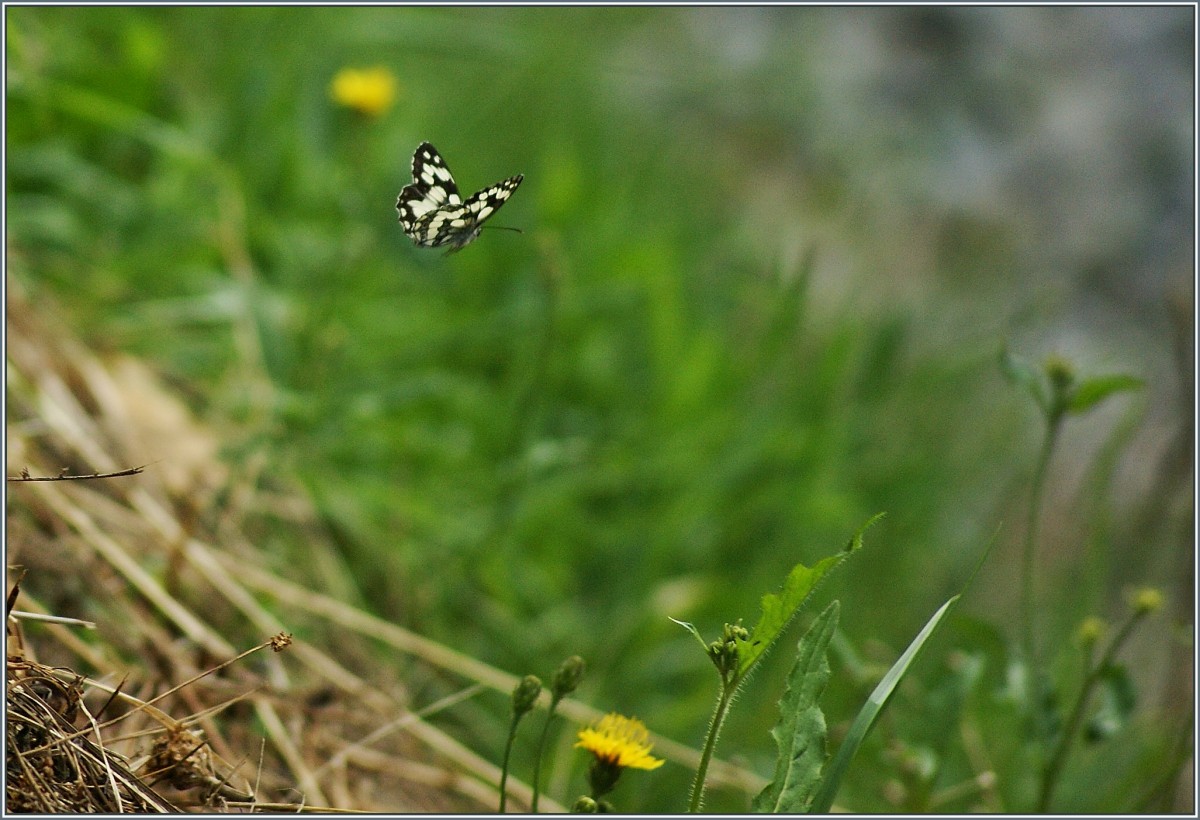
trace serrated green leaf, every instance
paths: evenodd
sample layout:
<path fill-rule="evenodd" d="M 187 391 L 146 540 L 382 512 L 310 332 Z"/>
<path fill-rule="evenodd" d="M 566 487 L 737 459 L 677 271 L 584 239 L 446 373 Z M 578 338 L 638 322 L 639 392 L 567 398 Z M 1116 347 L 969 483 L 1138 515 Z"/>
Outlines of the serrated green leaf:
<path fill-rule="evenodd" d="M 815 588 L 816 584 L 832 569 L 844 560 L 845 553 L 824 558 L 811 569 L 801 564 L 794 566 L 779 593 L 765 595 L 762 599 L 762 615 L 747 640 L 739 644 L 739 658 L 738 675 L 743 678 L 777 639 Z"/>
<path fill-rule="evenodd" d="M 1097 377 L 1088 379 L 1079 384 L 1075 390 L 1068 405 L 1069 412 L 1076 414 L 1081 414 L 1089 410 L 1108 397 L 1119 392 L 1126 392 L 1141 389 L 1144 385 L 1143 380 L 1132 376 L 1120 374 Z"/>
<path fill-rule="evenodd" d="M 826 755 L 826 723 L 818 703 L 830 677 L 827 649 L 838 625 L 839 603 L 835 599 L 813 623 L 798 644 L 797 658 L 789 674 L 786 689 L 779 703 L 781 721 L 770 731 L 779 749 L 773 780 L 753 801 L 752 810 L 759 813 L 804 813 L 813 791 L 817 786 Z"/>
<path fill-rule="evenodd" d="M 789 573 L 780 593 L 765 595 L 762 600 L 762 615 L 745 642 L 739 642 L 738 678 L 742 679 L 780 636 L 821 580 L 833 569 L 842 563 L 848 556 L 861 547 L 864 532 L 884 514 L 879 513 L 867 521 L 838 554 L 823 559 L 810 569 L 802 564 L 795 565 Z"/>
<path fill-rule="evenodd" d="M 881 680 L 856 717 L 846 737 L 829 767 L 811 804 L 810 811 L 814 813 L 828 813 L 845 772 L 858 749 L 887 704 L 902 678 L 915 661 L 926 643 L 960 596 L 956 595 L 943 604 Z"/>

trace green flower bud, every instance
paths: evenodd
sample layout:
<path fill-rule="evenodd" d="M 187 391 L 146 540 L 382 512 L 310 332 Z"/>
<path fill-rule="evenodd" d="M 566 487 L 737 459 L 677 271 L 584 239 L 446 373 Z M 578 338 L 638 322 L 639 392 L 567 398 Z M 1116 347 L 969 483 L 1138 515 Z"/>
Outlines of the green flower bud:
<path fill-rule="evenodd" d="M 592 797 L 586 796 L 580 796 L 571 807 L 571 813 L 598 813 L 598 804 Z"/>
<path fill-rule="evenodd" d="M 586 663 L 581 657 L 574 655 L 565 660 L 556 671 L 552 679 L 551 688 L 552 696 L 556 701 L 575 691 L 582 679 L 586 669 Z"/>
<path fill-rule="evenodd" d="M 542 684 L 539 678 L 533 675 L 526 675 L 515 687 L 512 694 L 512 705 L 514 716 L 520 717 L 532 709 L 542 691 Z"/>
<path fill-rule="evenodd" d="M 708 645 L 708 655 L 723 678 L 738 668 L 739 659 L 739 644 L 749 638 L 749 631 L 739 623 L 735 625 L 726 623 L 724 626 L 721 639 Z"/>
<path fill-rule="evenodd" d="M 1044 369 L 1055 391 L 1061 393 L 1066 391 L 1074 383 L 1075 377 L 1073 365 L 1067 360 L 1058 356 L 1049 356 L 1044 363 Z"/>

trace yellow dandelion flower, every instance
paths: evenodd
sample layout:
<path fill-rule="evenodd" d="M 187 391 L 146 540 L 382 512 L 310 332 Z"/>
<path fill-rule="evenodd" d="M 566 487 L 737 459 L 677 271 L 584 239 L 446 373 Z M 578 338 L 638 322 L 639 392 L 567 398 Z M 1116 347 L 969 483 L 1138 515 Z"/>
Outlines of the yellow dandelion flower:
<path fill-rule="evenodd" d="M 653 745 L 648 742 L 649 733 L 643 722 L 635 718 L 628 718 L 611 712 L 590 727 L 580 730 L 576 748 L 583 748 L 593 753 L 597 760 L 616 767 L 654 770 L 665 762 L 649 755 Z"/>
<path fill-rule="evenodd" d="M 345 68 L 339 71 L 331 82 L 330 93 L 333 100 L 340 105 L 370 116 L 377 116 L 390 108 L 395 99 L 397 91 L 397 82 L 392 73 L 382 66 L 366 69 Z"/>
<path fill-rule="evenodd" d="M 628 718 L 612 712 L 589 727 L 579 731 L 576 748 L 584 748 L 594 755 L 588 774 L 594 800 L 612 790 L 624 768 L 654 770 L 665 762 L 649 755 L 652 746 L 648 741 L 649 734 L 644 724 L 636 718 Z"/>

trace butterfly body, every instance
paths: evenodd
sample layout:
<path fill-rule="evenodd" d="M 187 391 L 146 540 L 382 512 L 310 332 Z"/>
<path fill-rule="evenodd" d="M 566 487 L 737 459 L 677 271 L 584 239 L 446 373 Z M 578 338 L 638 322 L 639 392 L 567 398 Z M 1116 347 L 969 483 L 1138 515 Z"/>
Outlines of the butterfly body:
<path fill-rule="evenodd" d="M 523 180 L 523 175 L 516 175 L 483 189 L 463 201 L 447 164 L 431 143 L 424 142 L 417 148 L 412 161 L 413 182 L 400 191 L 396 206 L 402 228 L 418 247 L 437 247 L 449 245 L 449 253 L 459 250 L 479 236 L 485 222 L 505 203 Z"/>

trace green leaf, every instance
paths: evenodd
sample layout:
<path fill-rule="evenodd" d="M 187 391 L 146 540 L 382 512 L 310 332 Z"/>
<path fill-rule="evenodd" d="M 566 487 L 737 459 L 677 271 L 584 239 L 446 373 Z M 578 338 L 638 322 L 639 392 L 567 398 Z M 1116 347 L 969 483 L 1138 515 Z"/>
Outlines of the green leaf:
<path fill-rule="evenodd" d="M 1129 375 L 1117 374 L 1113 375 L 1090 378 L 1080 383 L 1074 392 L 1068 405 L 1069 412 L 1076 414 L 1081 414 L 1091 409 L 1105 399 L 1113 394 L 1141 389 L 1144 385 L 1143 380 Z"/>
<path fill-rule="evenodd" d="M 810 569 L 802 564 L 796 564 L 789 573 L 781 591 L 777 594 L 766 594 L 762 600 L 762 615 L 746 641 L 739 643 L 737 679 L 742 679 L 780 636 L 821 580 L 851 554 L 862 546 L 862 536 L 867 529 L 884 515 L 879 513 L 867 521 L 838 554 L 823 559 Z"/>
<path fill-rule="evenodd" d="M 666 616 L 672 621 L 678 625 L 682 626 L 693 634 L 707 653 L 708 646 L 698 629 L 692 623 L 679 620 L 670 616 Z"/>
<path fill-rule="evenodd" d="M 1015 355 L 1006 346 L 1001 350 L 1000 359 L 1000 367 L 1002 372 L 1011 382 L 1025 388 L 1044 411 L 1048 408 L 1049 402 L 1039 370 L 1028 361 Z"/>
<path fill-rule="evenodd" d="M 828 768 L 810 807 L 812 813 L 828 813 L 846 770 L 861 744 L 886 706 L 902 678 L 915 661 L 926 643 L 960 596 L 956 595 L 943 604 L 901 656 L 888 671 L 872 693 L 856 717 L 836 756 Z"/>
<path fill-rule="evenodd" d="M 1122 664 L 1110 664 L 1100 672 L 1099 685 L 1099 708 L 1087 724 L 1085 738 L 1090 742 L 1097 742 L 1108 738 L 1120 731 L 1128 722 L 1136 705 L 1136 690 L 1127 668 Z"/>
<path fill-rule="evenodd" d="M 826 757 L 826 723 L 818 701 L 828 682 L 831 672 L 826 652 L 838 624 L 839 602 L 835 600 L 817 618 L 799 642 L 797 658 L 789 674 L 786 689 L 779 703 L 781 719 L 771 732 L 777 744 L 778 756 L 773 780 L 753 801 L 752 810 L 759 813 L 803 813 L 819 780 L 820 773 Z"/>

